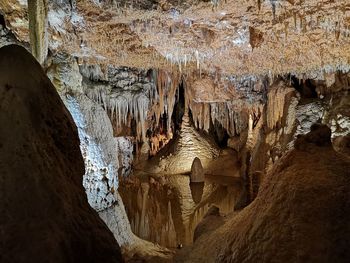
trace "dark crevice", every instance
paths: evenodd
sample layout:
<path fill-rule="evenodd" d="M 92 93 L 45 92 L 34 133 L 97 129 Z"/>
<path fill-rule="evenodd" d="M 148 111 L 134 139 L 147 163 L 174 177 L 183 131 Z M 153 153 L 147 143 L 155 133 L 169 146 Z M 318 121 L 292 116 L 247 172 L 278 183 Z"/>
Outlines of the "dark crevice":
<path fill-rule="evenodd" d="M 6 24 L 4 16 L 0 13 L 0 25 L 4 26 L 2 27 L 5 28 L 6 28 Z"/>

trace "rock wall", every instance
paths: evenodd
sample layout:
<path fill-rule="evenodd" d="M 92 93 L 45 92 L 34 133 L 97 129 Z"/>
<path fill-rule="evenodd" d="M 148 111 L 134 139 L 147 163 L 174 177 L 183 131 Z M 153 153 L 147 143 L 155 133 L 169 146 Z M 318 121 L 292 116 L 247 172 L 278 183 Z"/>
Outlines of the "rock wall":
<path fill-rule="evenodd" d="M 256 199 L 247 207 L 226 219 L 226 223 L 207 235 L 200 236 L 194 244 L 194 248 L 187 254 L 188 258 L 178 262 L 332 262 L 348 262 L 350 257 L 348 248 L 350 244 L 349 222 L 350 216 L 350 210 L 349 197 L 350 193 L 349 178 L 350 160 L 343 155 L 335 152 L 331 144 L 330 129 L 324 126 L 315 126 L 307 136 L 301 136 L 296 143 L 296 149 L 282 157 L 264 179 Z"/>
<path fill-rule="evenodd" d="M 170 251 L 139 238 L 133 234 L 130 225 L 123 203 L 118 192 L 118 175 L 125 176 L 130 172 L 131 166 L 133 146 L 130 140 L 125 137 L 114 137 L 112 125 L 106 110 L 98 103 L 92 100 L 85 95 L 83 91 L 82 80 L 76 60 L 68 58 L 62 54 L 53 58 L 53 62 L 49 70 L 50 76 L 53 80 L 61 94 L 62 99 L 71 113 L 78 128 L 80 143 L 80 147 L 84 158 L 86 170 L 83 181 L 90 205 L 97 211 L 108 227 L 113 233 L 119 244 L 121 245 L 124 257 L 128 260 L 134 260 L 140 257 L 151 262 L 156 258 L 162 260 L 168 260 L 171 256 Z"/>
<path fill-rule="evenodd" d="M 97 65 L 91 65 L 81 64 L 80 71 L 84 79 L 84 91 L 87 96 L 96 102 L 102 104 L 105 110 L 109 112 L 112 122 L 114 122 L 114 131 L 117 137 L 120 134 L 126 135 L 125 130 L 126 126 L 130 129 L 134 120 L 136 126 L 134 131 L 129 131 L 129 135 L 134 135 L 139 140 L 146 141 L 146 137 L 148 113 L 152 105 L 152 100 L 155 91 L 154 84 L 151 79 L 146 70 L 132 68 L 118 67 L 114 67 L 110 66 L 103 70 Z"/>
<path fill-rule="evenodd" d="M 107 114 L 101 106 L 93 102 L 83 94 L 75 94 L 73 97 L 67 94 L 64 98 L 65 103 L 72 115 L 78 128 L 80 141 L 80 145 L 85 163 L 85 173 L 83 181 L 83 185 L 86 191 L 90 205 L 97 211 L 101 211 L 113 205 L 115 201 L 114 193 L 118 188 L 118 170 L 119 166 L 117 142 L 113 136 L 112 126 Z"/>
<path fill-rule="evenodd" d="M 34 58 L 22 47 L 11 45 L 0 49 L 0 187 L 0 225 L 1 233 L 0 262 L 62 262 L 122 262 L 120 249 L 112 234 L 97 214 L 89 205 L 82 184 L 82 180 L 84 172 L 84 164 L 79 147 L 78 132 L 71 116 L 60 99 L 54 87 Z"/>
<path fill-rule="evenodd" d="M 17 44 L 19 45 L 20 43 L 16 38 L 12 32 L 8 29 L 7 28 L 5 23 L 1 23 L 1 20 L 0 23 L 0 47 L 12 44 Z M 3 18 L 0 13 L 0 20 Z"/>

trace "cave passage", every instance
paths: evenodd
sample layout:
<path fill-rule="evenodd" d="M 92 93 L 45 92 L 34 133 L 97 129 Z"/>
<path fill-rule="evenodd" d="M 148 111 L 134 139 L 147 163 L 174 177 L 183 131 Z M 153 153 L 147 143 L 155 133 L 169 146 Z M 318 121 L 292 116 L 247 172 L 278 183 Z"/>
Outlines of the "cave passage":
<path fill-rule="evenodd" d="M 228 262 L 239 263 L 350 262 L 350 24 L 350 6 L 348 1 L 291 1 L 151 0 L 94 0 L 90 1 L 2 0 L 0 4 L 0 262 L 86 262 L 205 263 Z"/>

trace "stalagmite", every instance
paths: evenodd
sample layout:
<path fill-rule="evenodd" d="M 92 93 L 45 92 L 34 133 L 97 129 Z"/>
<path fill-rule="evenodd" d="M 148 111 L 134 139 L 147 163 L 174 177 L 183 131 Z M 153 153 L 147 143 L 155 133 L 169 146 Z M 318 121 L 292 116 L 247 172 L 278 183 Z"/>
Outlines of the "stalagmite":
<path fill-rule="evenodd" d="M 84 172 L 84 160 L 79 148 L 78 132 L 71 116 L 58 95 L 53 85 L 45 74 L 40 65 L 23 47 L 12 45 L 0 49 L 0 120 L 1 124 L 0 135 L 0 206 L 1 216 L 0 220 L 1 230 L 0 261 L 4 263 L 19 262 L 51 262 L 55 263 L 72 262 L 123 262 L 120 249 L 112 234 L 93 209 L 89 205 L 82 183 Z"/>
<path fill-rule="evenodd" d="M 204 172 L 203 167 L 199 158 L 197 157 L 195 157 L 192 164 L 191 168 L 191 172 L 190 181 L 196 183 L 205 181 L 204 180 Z"/>

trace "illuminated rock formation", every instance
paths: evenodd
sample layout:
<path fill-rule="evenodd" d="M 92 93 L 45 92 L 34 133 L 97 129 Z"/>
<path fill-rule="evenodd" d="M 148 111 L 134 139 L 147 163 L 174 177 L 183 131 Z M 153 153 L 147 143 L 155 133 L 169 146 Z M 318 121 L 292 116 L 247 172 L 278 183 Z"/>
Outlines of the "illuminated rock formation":
<path fill-rule="evenodd" d="M 33 56 L 37 58 L 38 62 L 42 64 L 45 60 L 47 55 L 48 49 L 48 37 L 47 33 L 48 27 L 48 20 L 47 16 L 48 8 L 48 1 L 44 0 L 28 0 L 28 12 L 29 22 L 30 38 L 31 48 Z"/>
<path fill-rule="evenodd" d="M 350 160 L 344 156 L 335 152 L 330 143 L 331 137 L 331 130 L 325 126 L 318 125 L 313 127 L 311 132 L 299 138 L 296 143 L 296 148 L 281 158 L 271 171 L 266 175 L 256 198 L 250 205 L 238 213 L 227 218 L 226 223 L 207 235 L 203 234 L 197 239 L 192 250 L 184 262 L 257 262 L 294 262 L 298 261 L 329 262 L 334 260 L 338 262 L 346 262 L 349 258 L 349 223 L 350 209 L 348 198 L 350 191 L 348 182 L 349 178 Z"/>
<path fill-rule="evenodd" d="M 146 241 L 139 238 L 132 233 L 123 203 L 118 192 L 118 175 L 122 176 L 127 176 L 130 171 L 130 167 L 132 159 L 133 146 L 127 138 L 121 137 L 114 137 L 112 124 L 107 112 L 101 105 L 87 97 L 84 93 L 84 89 L 82 83 L 83 79 L 79 72 L 79 69 L 75 60 L 70 60 L 64 57 L 58 58 L 53 63 L 50 69 L 50 76 L 60 92 L 61 97 L 70 112 L 77 126 L 80 142 L 80 147 L 85 163 L 85 174 L 82 182 L 88 198 L 89 204 L 97 211 L 108 227 L 122 248 L 123 256 L 128 260 L 132 259 L 136 261 L 137 257 L 161 260 L 166 260 L 170 258 L 172 254 L 169 250 Z"/>
<path fill-rule="evenodd" d="M 263 74 L 277 75 L 291 72 L 295 74 L 311 74 L 324 79 L 323 72 L 330 73 L 340 70 L 348 70 L 349 49 L 349 3 L 345 1 L 258 1 L 254 0 L 244 1 L 211 1 L 219 4 L 214 5 L 209 1 L 197 1 L 188 0 L 180 2 L 166 1 L 154 2 L 147 4 L 143 1 L 124 1 L 120 2 L 108 1 L 49 1 L 48 6 L 49 31 L 52 36 L 49 42 L 49 48 L 55 51 L 64 51 L 95 63 L 100 62 L 106 65 L 110 64 L 134 67 L 157 68 L 171 68 L 174 64 L 183 71 L 197 69 L 204 71 L 213 71 L 217 69 L 229 74 L 243 75 L 250 74 L 258 75 Z M 8 0 L 1 3 L 0 8 L 8 18 L 8 23 L 21 40 L 28 38 L 28 24 L 25 1 Z"/>
<path fill-rule="evenodd" d="M 196 159 L 195 157 L 192 163 L 191 169 L 191 173 L 190 180 L 192 182 L 203 182 L 204 180 L 204 171 L 200 160 L 197 156 Z"/>
<path fill-rule="evenodd" d="M 297 209 L 293 204 L 279 205 L 281 199 L 295 198 L 294 190 L 285 195 L 294 186 L 298 189 L 317 172 L 296 164 L 294 178 L 288 170 L 285 176 L 292 182 L 289 187 L 280 174 L 280 163 L 294 162 L 301 155 L 319 170 L 313 154 L 316 148 L 320 151 L 320 160 L 328 162 L 330 158 L 348 158 L 350 126 L 350 1 L 310 0 L 237 0 L 233 1 L 211 0 L 91 0 L 87 1 L 79 0 L 2 0 L 0 4 L 0 46 L 17 43 L 32 51 L 55 86 L 77 125 L 86 170 L 82 183 L 86 190 L 89 204 L 97 211 L 114 234 L 127 261 L 155 262 L 171 261 L 175 250 L 178 262 L 204 261 L 229 262 L 260 261 L 248 251 L 257 251 L 266 262 L 271 261 L 270 240 L 276 233 L 289 234 L 293 242 L 295 232 L 289 230 L 299 229 Z M 287 240 L 272 240 L 276 243 L 288 244 L 291 248 L 286 252 L 280 249 L 275 255 L 284 262 L 285 256 L 294 251 L 300 258 L 287 257 L 286 260 L 307 261 L 315 255 L 306 252 Z M 335 190 L 333 182 L 320 176 L 325 185 L 317 181 L 314 185 Z M 328 205 L 334 198 L 326 193 L 322 197 L 328 211 L 334 211 Z M 279 228 L 275 231 L 265 217 L 272 218 Z M 291 226 L 282 227 L 278 216 L 282 216 Z M 338 172 L 320 164 L 323 172 Z M 193 256 L 187 253 L 196 238 Z M 210 206 L 216 206 L 220 212 L 215 210 L 206 215 Z M 222 226 L 229 224 L 235 214 L 233 228 Z M 321 236 L 319 247 L 328 245 Z M 348 164 L 341 161 L 339 171 Z M 200 240 L 210 238 L 208 245 Z M 200 249 L 206 252 L 196 258 Z M 228 238 L 220 242 L 218 235 Z M 265 246 L 255 247 L 262 242 L 267 242 Z M 249 239 L 253 250 L 245 243 Z M 328 158 L 325 151 L 334 156 Z M 312 128 L 312 134 L 305 135 Z"/>

